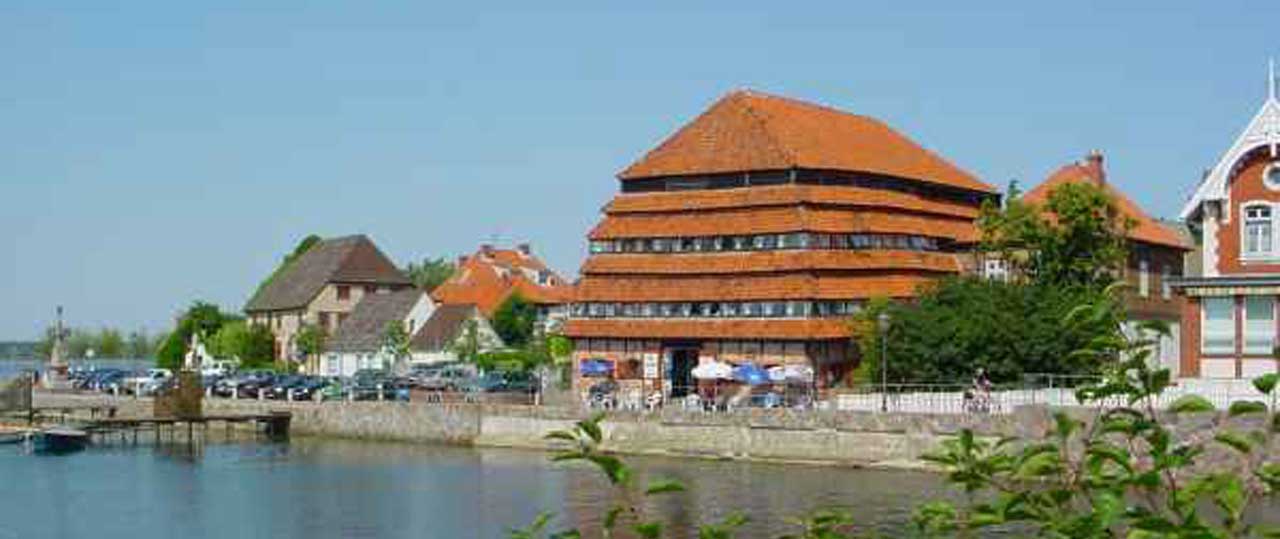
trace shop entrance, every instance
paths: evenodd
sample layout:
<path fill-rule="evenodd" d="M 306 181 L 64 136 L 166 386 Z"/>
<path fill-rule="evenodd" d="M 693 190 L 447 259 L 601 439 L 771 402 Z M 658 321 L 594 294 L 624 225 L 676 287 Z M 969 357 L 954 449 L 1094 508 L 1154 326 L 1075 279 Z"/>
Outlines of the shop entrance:
<path fill-rule="evenodd" d="M 696 384 L 691 371 L 699 364 L 699 350 L 695 348 L 678 348 L 670 350 L 671 364 L 671 381 L 672 387 L 671 398 L 682 398 L 696 390 Z"/>

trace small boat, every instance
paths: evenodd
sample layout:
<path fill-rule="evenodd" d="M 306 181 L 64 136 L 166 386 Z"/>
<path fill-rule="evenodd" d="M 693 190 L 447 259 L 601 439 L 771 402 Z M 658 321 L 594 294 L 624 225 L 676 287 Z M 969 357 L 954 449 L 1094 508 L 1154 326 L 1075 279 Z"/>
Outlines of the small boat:
<path fill-rule="evenodd" d="M 85 431 L 65 426 L 55 426 L 35 432 L 33 438 L 34 443 L 33 450 L 37 453 L 62 454 L 83 450 L 89 443 L 90 439 L 89 434 Z"/>
<path fill-rule="evenodd" d="M 4 445 L 19 444 L 25 441 L 28 437 L 29 433 L 25 431 L 0 431 L 0 445 Z"/>

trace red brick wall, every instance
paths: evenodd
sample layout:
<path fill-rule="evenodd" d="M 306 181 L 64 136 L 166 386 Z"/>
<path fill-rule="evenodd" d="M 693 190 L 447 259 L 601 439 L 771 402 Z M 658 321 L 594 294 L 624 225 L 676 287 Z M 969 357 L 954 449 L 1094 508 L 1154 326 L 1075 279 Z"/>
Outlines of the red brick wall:
<path fill-rule="evenodd" d="M 1245 264 L 1240 261 L 1241 243 L 1242 209 L 1243 203 L 1261 200 L 1280 203 L 1280 190 L 1272 190 L 1264 184 L 1263 173 L 1271 161 L 1265 151 L 1248 159 L 1243 167 L 1231 180 L 1229 192 L 1230 207 L 1229 222 L 1220 228 L 1218 234 L 1218 256 L 1217 267 L 1219 272 L 1224 275 L 1245 273 L 1280 272 L 1280 264 L 1265 264 L 1251 263 Z M 1280 242 L 1280 237 L 1273 237 L 1272 242 Z"/>
<path fill-rule="evenodd" d="M 1180 377 L 1198 377 L 1200 373 L 1200 299 L 1195 297 L 1187 297 L 1182 305 L 1183 313 L 1182 312 L 1180 343 L 1181 350 L 1180 359 Z"/>

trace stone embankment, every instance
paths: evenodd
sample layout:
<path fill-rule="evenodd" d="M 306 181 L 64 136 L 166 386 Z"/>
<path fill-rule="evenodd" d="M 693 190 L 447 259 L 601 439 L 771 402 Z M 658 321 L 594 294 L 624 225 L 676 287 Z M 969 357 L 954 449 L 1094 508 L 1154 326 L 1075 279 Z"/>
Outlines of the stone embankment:
<path fill-rule="evenodd" d="M 605 448 L 619 453 L 907 468 L 921 467 L 920 455 L 937 449 L 941 442 L 967 428 L 984 437 L 1042 438 L 1052 424 L 1052 410 L 1043 406 L 1026 406 L 1004 415 L 969 415 L 771 410 L 757 409 L 712 414 L 675 409 L 647 412 L 611 411 L 604 425 Z M 340 402 L 326 403 L 209 399 L 203 404 L 207 414 L 293 412 L 292 433 L 301 435 L 421 443 L 438 443 L 547 450 L 554 446 L 543 438 L 548 431 L 570 428 L 574 422 L 587 416 L 589 411 L 564 407 L 552 407 L 382 402 Z M 90 395 L 36 394 L 37 407 L 115 405 L 120 416 L 150 416 L 151 400 Z M 1174 428 L 1180 437 L 1211 436 L 1212 428 L 1220 419 L 1215 413 L 1178 421 Z M 1076 409 L 1073 414 L 1088 415 L 1088 411 Z"/>

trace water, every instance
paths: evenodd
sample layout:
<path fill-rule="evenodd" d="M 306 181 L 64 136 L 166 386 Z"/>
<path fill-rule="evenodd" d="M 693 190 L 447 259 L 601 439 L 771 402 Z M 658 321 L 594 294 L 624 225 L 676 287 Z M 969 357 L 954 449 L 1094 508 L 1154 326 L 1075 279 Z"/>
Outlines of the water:
<path fill-rule="evenodd" d="M 97 359 L 91 360 L 78 359 L 69 361 L 69 366 L 73 369 L 92 368 L 117 368 L 129 371 L 138 371 L 154 366 L 154 361 L 147 359 Z M 47 362 L 38 360 L 8 360 L 0 359 L 0 380 L 5 380 L 13 377 L 24 371 L 37 370 L 42 370 L 47 367 Z"/>
<path fill-rule="evenodd" d="M 581 466 L 549 463 L 546 454 L 536 452 L 304 439 L 284 444 L 253 442 L 210 442 L 194 454 L 186 446 L 93 447 L 82 453 L 57 457 L 26 455 L 16 446 L 0 446 L 0 539 L 118 537 L 135 539 L 253 537 L 313 539 L 319 537 L 464 539 L 505 537 L 508 527 L 529 522 L 542 509 L 557 512 L 556 525 L 591 526 L 605 509 L 610 488 L 598 472 Z M 932 474 L 658 458 L 627 458 L 643 478 L 670 477 L 684 481 L 689 490 L 667 495 L 649 508 L 682 530 L 740 509 L 756 521 L 747 538 L 775 537 L 788 529 L 782 519 L 821 506 L 848 506 L 860 521 L 886 532 L 901 528 L 917 503 L 945 493 L 941 480 Z"/>

